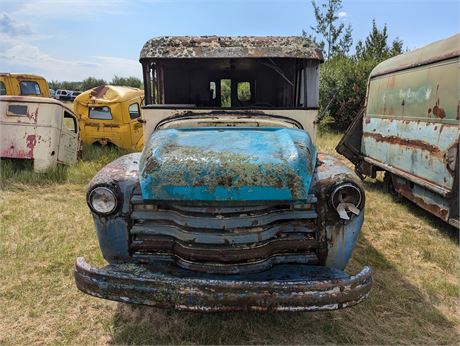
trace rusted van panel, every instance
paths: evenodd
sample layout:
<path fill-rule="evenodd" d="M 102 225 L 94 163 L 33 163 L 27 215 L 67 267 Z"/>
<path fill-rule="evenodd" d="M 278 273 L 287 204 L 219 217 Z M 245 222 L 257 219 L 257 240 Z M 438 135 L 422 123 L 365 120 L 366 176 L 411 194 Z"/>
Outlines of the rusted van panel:
<path fill-rule="evenodd" d="M 347 133 L 337 150 L 350 158 L 364 175 L 374 175 L 377 170 L 387 171 L 386 183 L 397 192 L 444 220 L 456 225 L 458 224 L 458 164 L 460 91 L 459 86 L 459 74 L 460 34 L 388 60 L 377 66 L 372 72 L 369 79 L 365 113 L 361 121 L 361 129 Z M 359 155 L 349 154 L 353 149 L 352 138 L 356 132 L 363 131 L 359 147 L 355 150 Z"/>
<path fill-rule="evenodd" d="M 13 96 L 0 96 L 0 154 L 2 158 L 22 159 L 33 160 L 35 172 L 41 172 L 58 164 L 71 164 L 76 162 L 78 152 L 80 148 L 78 122 L 77 118 L 73 112 L 58 101 L 48 98 Z"/>
<path fill-rule="evenodd" d="M 86 91 L 77 96 L 74 102 L 74 110 L 80 120 L 81 138 L 84 143 L 112 144 L 121 148 L 141 150 L 143 146 L 143 126 L 141 121 L 141 109 L 144 94 L 143 90 L 137 88 L 120 86 L 104 85 Z"/>

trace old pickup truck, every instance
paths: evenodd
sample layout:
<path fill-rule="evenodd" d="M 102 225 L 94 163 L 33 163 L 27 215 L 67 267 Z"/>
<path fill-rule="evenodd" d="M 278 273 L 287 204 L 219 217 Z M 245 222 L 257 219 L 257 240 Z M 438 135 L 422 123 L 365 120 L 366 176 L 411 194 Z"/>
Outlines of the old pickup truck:
<path fill-rule="evenodd" d="M 163 37 L 150 39 L 141 50 L 140 61 L 143 67 L 145 98 L 143 114 L 145 146 L 142 152 L 123 156 L 103 168 L 89 183 L 87 202 L 93 216 L 102 253 L 109 264 L 102 268 L 93 267 L 81 256 L 75 261 L 75 282 L 81 291 L 94 296 L 123 302 L 194 311 L 227 311 L 244 310 L 277 311 L 332 310 L 357 304 L 367 297 L 371 286 L 371 269 L 366 266 L 356 275 L 343 272 L 354 248 L 364 220 L 365 193 L 360 178 L 337 158 L 318 153 L 315 146 L 318 93 L 319 66 L 323 59 L 320 49 L 305 37 Z"/>

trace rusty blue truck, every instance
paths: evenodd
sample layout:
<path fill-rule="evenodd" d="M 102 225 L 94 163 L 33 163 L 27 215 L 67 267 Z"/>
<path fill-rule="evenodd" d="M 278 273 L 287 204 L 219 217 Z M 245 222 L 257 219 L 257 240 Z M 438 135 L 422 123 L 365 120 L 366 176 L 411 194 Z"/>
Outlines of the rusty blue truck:
<path fill-rule="evenodd" d="M 384 172 L 384 189 L 390 193 L 406 198 L 454 227 L 459 228 L 459 156 L 460 78 L 459 70 L 460 58 L 460 33 L 415 50 L 389 59 L 376 66 L 371 73 L 369 78 L 364 112 L 354 120 L 336 149 L 353 162 L 359 175 L 375 178 L 379 171 Z"/>
<path fill-rule="evenodd" d="M 87 202 L 93 216 L 101 251 L 108 265 L 101 268 L 92 267 L 82 256 L 76 260 L 74 273 L 77 287 L 83 292 L 98 297 L 123 302 L 192 311 L 304 311 L 339 309 L 359 303 L 367 297 L 371 287 L 371 269 L 367 266 L 353 276 L 344 271 L 355 246 L 364 220 L 365 193 L 361 179 L 341 161 L 329 155 L 318 153 L 315 145 L 318 102 L 319 65 L 323 60 L 321 50 L 305 37 L 154 37 L 143 46 L 140 56 L 143 72 L 145 99 L 143 115 L 145 146 L 142 152 L 122 156 L 99 171 L 89 184 Z"/>

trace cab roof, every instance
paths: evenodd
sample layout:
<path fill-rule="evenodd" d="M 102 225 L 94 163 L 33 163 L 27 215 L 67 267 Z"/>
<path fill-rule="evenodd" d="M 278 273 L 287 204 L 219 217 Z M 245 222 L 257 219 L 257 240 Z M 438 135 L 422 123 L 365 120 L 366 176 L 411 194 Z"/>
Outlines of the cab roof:
<path fill-rule="evenodd" d="M 48 104 L 56 105 L 61 107 L 65 109 L 67 111 L 73 114 L 74 114 L 74 111 L 66 104 L 58 100 L 52 99 L 54 98 L 45 97 L 29 96 L 7 95 L 4 95 L 0 96 L 0 101 L 5 102 L 29 103 Z"/>
<path fill-rule="evenodd" d="M 18 78 L 22 78 L 27 79 L 25 78 L 38 79 L 46 79 L 43 77 L 38 75 L 19 73 L 4 73 L 0 72 L 0 77 L 9 77 Z"/>
<path fill-rule="evenodd" d="M 131 100 L 138 97 L 143 97 L 144 93 L 142 89 L 132 87 L 118 86 L 108 85 L 104 85 L 86 91 L 82 93 L 76 97 L 75 102 L 85 105 L 92 104 L 109 104 L 118 103 Z"/>
<path fill-rule="evenodd" d="M 460 34 L 457 34 L 448 38 L 434 42 L 428 45 L 394 57 L 384 61 L 376 66 L 371 73 L 370 78 L 385 74 L 436 62 L 460 56 Z"/>
<path fill-rule="evenodd" d="M 146 42 L 141 51 L 140 56 L 140 60 L 146 59 L 169 58 L 289 58 L 312 59 L 322 61 L 324 60 L 321 49 L 313 42 L 307 38 L 302 36 L 164 36 L 153 38 Z"/>

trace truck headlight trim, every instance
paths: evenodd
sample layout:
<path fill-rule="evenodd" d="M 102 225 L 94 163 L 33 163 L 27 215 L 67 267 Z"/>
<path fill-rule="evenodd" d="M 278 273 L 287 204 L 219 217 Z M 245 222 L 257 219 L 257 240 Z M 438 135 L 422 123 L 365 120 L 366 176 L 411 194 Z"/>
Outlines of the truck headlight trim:
<path fill-rule="evenodd" d="M 98 186 L 91 191 L 88 197 L 88 204 L 92 211 L 98 214 L 107 215 L 113 213 L 117 208 L 118 204 L 118 200 L 116 195 L 114 191 L 107 187 L 102 186 Z"/>
<path fill-rule="evenodd" d="M 363 195 L 361 189 L 353 183 L 344 183 L 334 187 L 330 195 L 330 203 L 332 207 L 336 210 L 339 215 L 341 219 L 348 220 L 352 214 L 358 215 L 362 206 L 363 199 Z"/>

